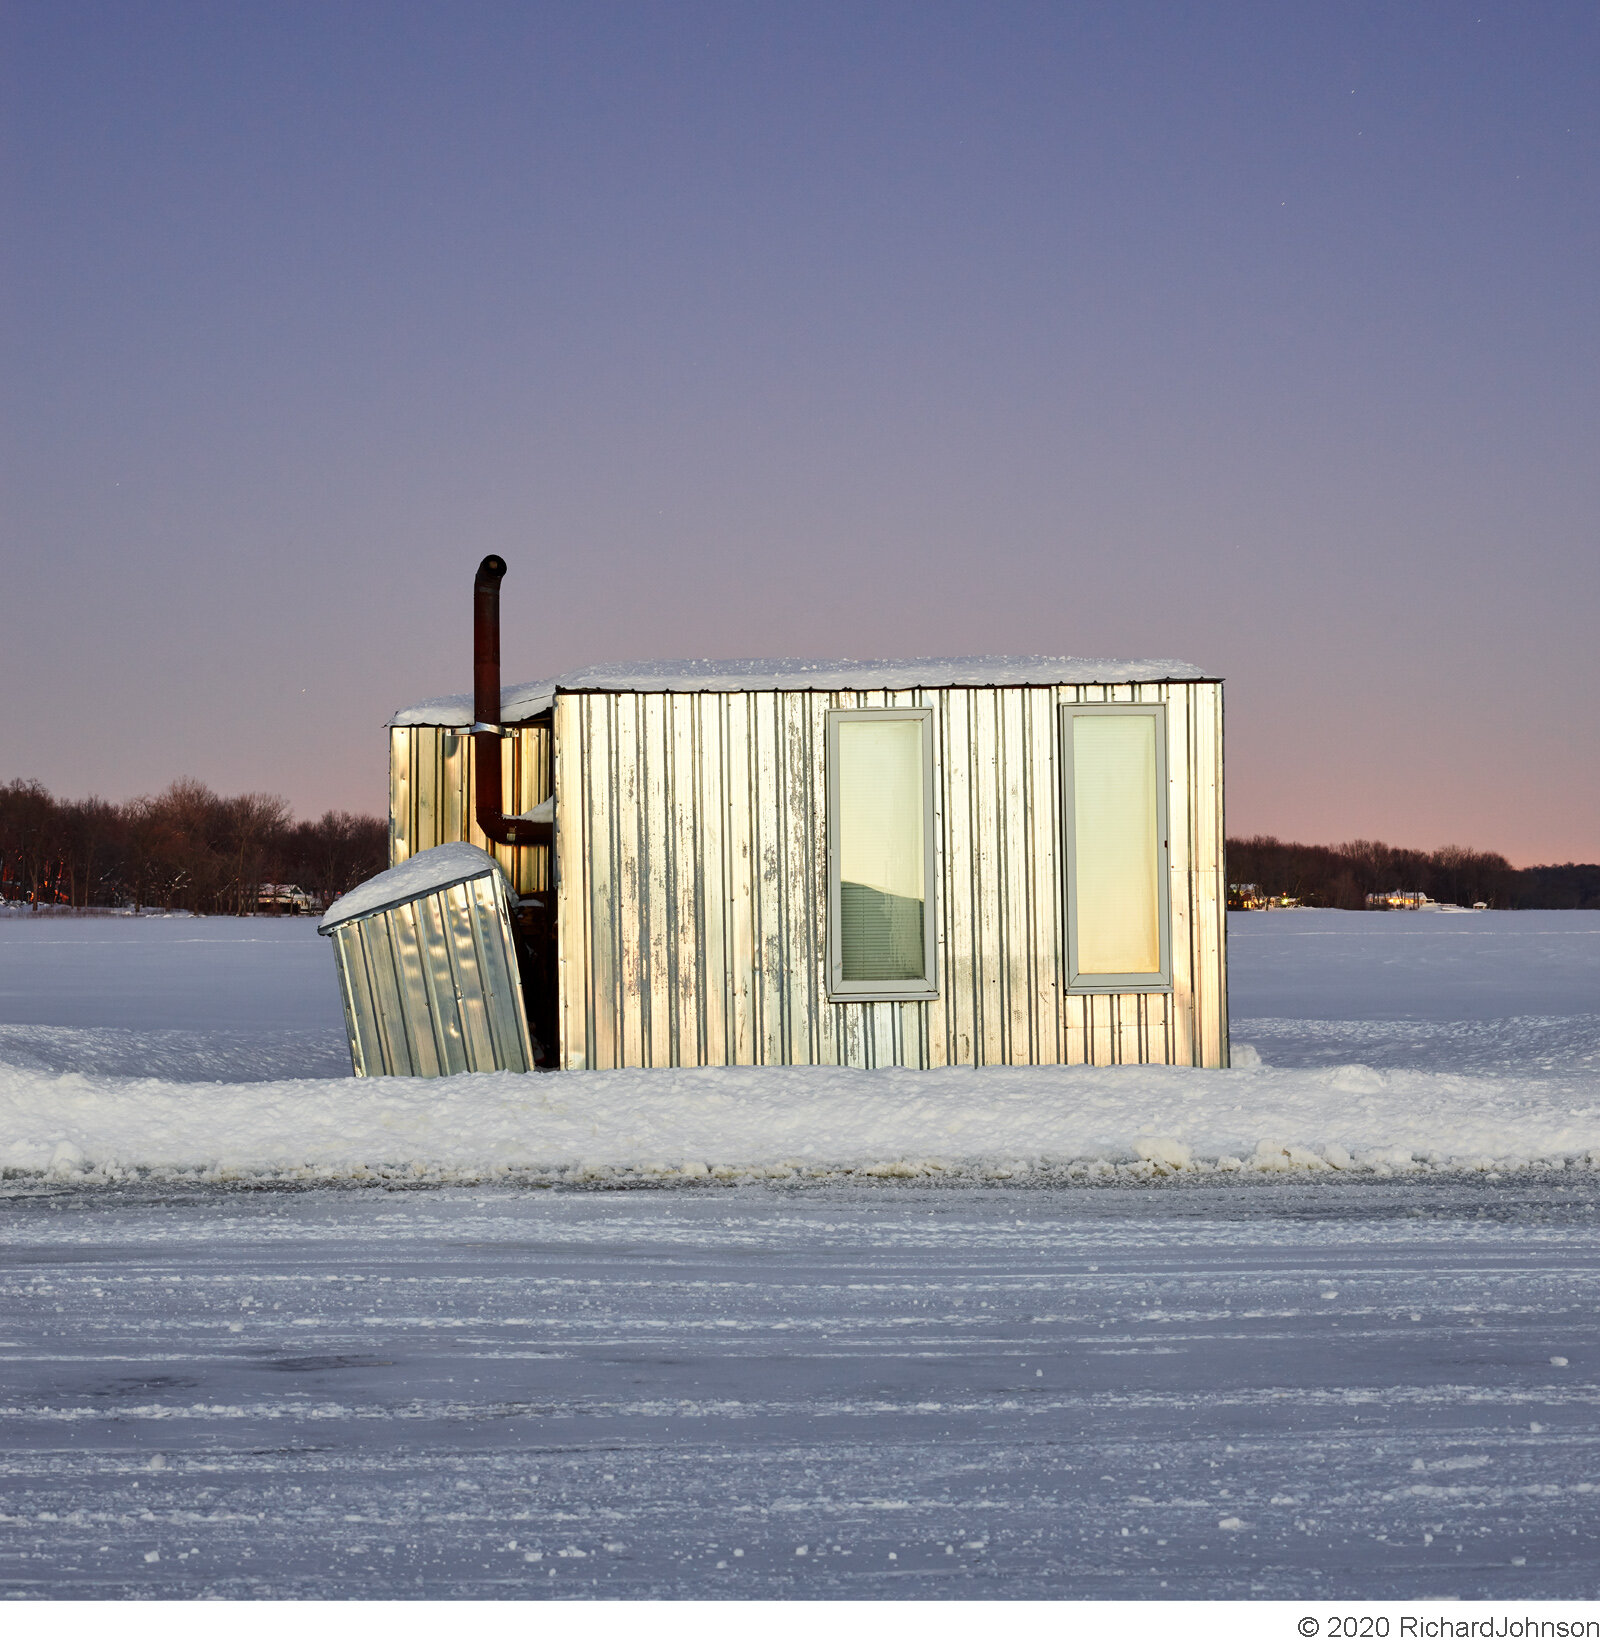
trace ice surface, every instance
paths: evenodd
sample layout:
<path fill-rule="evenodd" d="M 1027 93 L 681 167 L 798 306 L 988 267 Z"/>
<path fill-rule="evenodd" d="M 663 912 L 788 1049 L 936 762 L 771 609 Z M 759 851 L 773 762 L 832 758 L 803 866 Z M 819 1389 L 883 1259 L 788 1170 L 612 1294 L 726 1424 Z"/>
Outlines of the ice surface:
<path fill-rule="evenodd" d="M 0 922 L 0 1084 L 43 1073 L 202 1083 L 348 1075 L 349 1054 L 330 943 L 317 935 L 313 922 L 298 918 L 154 917 L 11 919 Z"/>
<path fill-rule="evenodd" d="M 1592 1185 L 1558 1185 L 1168 1186 L 1162 1189 L 734 1189 L 597 1195 L 500 1189 L 282 1194 L 99 1192 L 0 1199 L 6 1313 L 0 1356 L 0 1593 L 40 1597 L 1093 1597 L 1592 1598 L 1600 1524 L 1600 1244 Z"/>
<path fill-rule="evenodd" d="M 344 1032 L 332 946 L 307 918 L 154 917 L 51 919 L 12 918 L 0 922 L 0 1026 L 93 1028 L 136 1031 L 247 1034 Z"/>
<path fill-rule="evenodd" d="M 86 1076 L 163 1080 L 179 1084 L 265 1082 L 296 1078 L 334 1078 L 348 1075 L 350 1068 L 349 1044 L 343 1028 L 320 1031 L 227 1031 L 84 1029 L 50 1026 L 0 1025 L 0 1072 L 74 1073 Z"/>
<path fill-rule="evenodd" d="M 1600 1014 L 1584 1011 L 1600 968 L 1600 921 L 1584 913 L 1378 914 L 1337 922 L 1269 913 L 1235 920 L 1231 929 L 1239 1062 L 1236 1070 L 1033 1068 L 866 1073 L 821 1067 L 476 1075 L 447 1079 L 344 1079 L 332 962 L 308 925 L 285 919 L 0 924 L 0 1004 L 21 1000 L 40 1024 L 0 1027 L 0 1169 L 73 1181 L 154 1173 L 171 1177 L 465 1179 L 511 1175 L 590 1182 L 851 1174 L 869 1178 L 1205 1175 L 1286 1172 L 1378 1174 L 1600 1164 Z M 139 980 L 138 1041 L 83 1027 L 82 999 L 109 1003 L 128 978 Z M 1437 1016 L 1537 1002 L 1565 1012 L 1480 1018 L 1394 1018 L 1411 1007 Z M 314 976 L 316 1013 L 298 1021 L 287 1010 Z M 148 999 L 163 979 L 172 991 L 167 1026 Z M 263 956 L 274 960 L 284 979 L 277 991 L 261 990 Z M 217 936 L 184 952 L 175 935 Z M 1315 1005 L 1326 1012 L 1314 1021 L 1283 1012 Z M 1388 993 L 1371 991 L 1373 972 L 1391 981 Z"/>
<path fill-rule="evenodd" d="M 1571 1080 L 1579 1103 L 1600 1072 L 1600 912 L 1467 913 L 1310 911 L 1234 914 L 1229 923 L 1230 1004 L 1235 1038 L 1247 1040 L 1273 1066 L 1304 1068 L 1355 1062 L 1378 1068 L 1497 1078 Z"/>
<path fill-rule="evenodd" d="M 471 844 L 457 842 L 419 851 L 398 865 L 380 873 L 333 902 L 318 925 L 318 932 L 325 935 L 342 923 L 416 899 L 442 888 L 485 875 L 505 875 L 493 856 Z"/>
<path fill-rule="evenodd" d="M 1035 655 L 875 660 L 674 660 L 610 663 L 580 668 L 559 677 L 502 687 L 501 720 L 520 722 L 549 709 L 557 692 L 606 691 L 637 692 L 848 691 L 949 687 L 1084 684 L 1216 679 L 1193 665 L 1173 660 L 1120 660 Z M 470 726 L 474 719 L 472 694 L 458 694 L 431 699 L 395 712 L 390 725 Z"/>
<path fill-rule="evenodd" d="M 1491 1022 L 1517 1016 L 1557 1017 L 1600 1014 L 1600 911 L 1439 912 L 1286 911 L 1230 914 L 1229 921 L 1230 1005 L 1235 1022 L 1262 1017 L 1327 1021 Z"/>
<path fill-rule="evenodd" d="M 1600 1176 L 1533 1168 L 1593 1136 L 1600 921 L 1582 914 L 1282 916 L 1235 919 L 1233 1001 L 1268 1059 L 1229 1073 L 1110 1071 L 628 1073 L 366 1082 L 318 1077 L 316 1059 L 345 1059 L 329 944 L 297 919 L 0 922 L 0 1041 L 0 1143 L 24 1139 L 0 1188 L 0 1593 L 16 1597 L 988 1597 L 1575 1598 L 1592 1596 L 1600 1517 Z M 512 1160 L 547 1164 L 551 1186 L 297 1186 L 385 1164 L 401 1179 L 492 1174 Z M 1482 1146 L 1487 1173 L 1426 1174 L 1411 1148 L 1431 1142 Z M 672 1185 L 593 1192 L 660 1151 Z M 271 1191 L 185 1177 L 231 1164 L 278 1175 Z M 743 1151 L 783 1177 L 718 1181 Z M 1104 1154 L 1036 1172 L 1043 1147 Z M 936 1161 L 989 1175 L 975 1184 L 917 1170 Z M 788 1174 L 775 1151 L 849 1174 Z"/>

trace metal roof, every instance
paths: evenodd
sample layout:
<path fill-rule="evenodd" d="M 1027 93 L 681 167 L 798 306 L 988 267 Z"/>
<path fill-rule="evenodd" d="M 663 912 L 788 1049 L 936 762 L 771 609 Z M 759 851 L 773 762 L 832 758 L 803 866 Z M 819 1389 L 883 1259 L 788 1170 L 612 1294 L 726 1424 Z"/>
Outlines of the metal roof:
<path fill-rule="evenodd" d="M 503 870 L 492 856 L 468 842 L 453 842 L 429 848 L 380 873 L 344 895 L 328 908 L 317 928 L 324 936 L 343 924 L 393 906 L 409 903 L 453 884 L 486 875 L 504 875 Z"/>
<path fill-rule="evenodd" d="M 866 691 L 1001 686 L 1043 686 L 1174 681 L 1214 681 L 1220 678 L 1191 664 L 1173 660 L 1127 660 L 1027 655 L 885 660 L 672 660 L 599 664 L 554 677 L 502 688 L 501 720 L 506 723 L 523 722 L 549 709 L 558 693 L 824 691 Z M 430 699 L 397 711 L 390 719 L 390 726 L 468 727 L 474 719 L 471 693 Z"/>

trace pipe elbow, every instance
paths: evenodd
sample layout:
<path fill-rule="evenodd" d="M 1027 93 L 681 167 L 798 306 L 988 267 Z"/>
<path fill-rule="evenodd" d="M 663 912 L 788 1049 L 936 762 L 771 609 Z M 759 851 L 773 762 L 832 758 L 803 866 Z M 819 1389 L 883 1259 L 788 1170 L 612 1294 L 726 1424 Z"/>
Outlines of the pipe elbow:
<path fill-rule="evenodd" d="M 554 830 L 549 822 L 504 814 L 501 777 L 501 713 L 499 589 L 508 567 L 501 557 L 489 554 L 480 563 L 474 582 L 474 722 L 470 729 L 476 774 L 474 814 L 480 830 L 492 842 L 515 847 L 552 845 Z"/>

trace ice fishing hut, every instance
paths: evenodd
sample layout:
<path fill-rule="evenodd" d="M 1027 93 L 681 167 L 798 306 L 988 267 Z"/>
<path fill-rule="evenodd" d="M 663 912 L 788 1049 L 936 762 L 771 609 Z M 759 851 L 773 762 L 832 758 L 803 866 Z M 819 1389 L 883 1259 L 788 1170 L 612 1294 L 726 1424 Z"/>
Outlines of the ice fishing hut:
<path fill-rule="evenodd" d="M 493 853 L 503 870 L 535 1054 L 562 1068 L 802 1063 L 869 1067 L 1047 1063 L 1228 1065 L 1221 681 L 1181 662 L 1034 657 L 853 662 L 751 661 L 606 665 L 500 689 L 498 593 L 505 563 L 488 557 L 477 575 L 475 695 L 429 701 L 396 713 L 391 726 L 391 867 L 445 844 L 469 841 Z"/>

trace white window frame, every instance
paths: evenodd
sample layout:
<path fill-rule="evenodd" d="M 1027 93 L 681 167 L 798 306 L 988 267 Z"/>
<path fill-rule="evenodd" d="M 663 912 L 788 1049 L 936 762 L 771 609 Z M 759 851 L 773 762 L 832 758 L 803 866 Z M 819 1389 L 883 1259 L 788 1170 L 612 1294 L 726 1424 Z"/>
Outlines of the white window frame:
<path fill-rule="evenodd" d="M 1068 970 L 1065 990 L 1070 994 L 1139 991 L 1172 991 L 1170 884 L 1171 879 L 1166 706 L 1159 703 L 1070 703 L 1060 706 L 1060 749 L 1065 877 L 1065 926 Z M 1077 857 L 1073 731 L 1079 717 L 1144 716 L 1155 722 L 1159 970 L 1153 973 L 1085 974 L 1078 969 L 1077 900 Z"/>
<path fill-rule="evenodd" d="M 827 711 L 826 716 L 827 907 L 826 955 L 829 999 L 840 1001 L 931 1000 L 938 997 L 935 907 L 935 845 L 933 708 L 929 707 L 882 708 Z M 923 936 L 925 975 L 921 978 L 875 981 L 843 979 L 842 944 L 838 728 L 843 722 L 867 720 L 917 721 L 921 723 L 923 792 L 924 920 Z"/>

